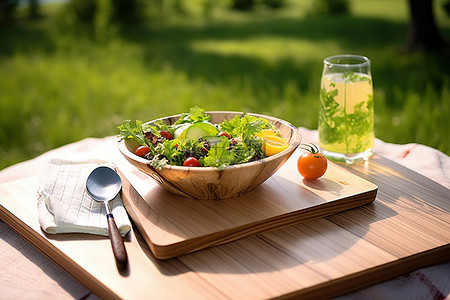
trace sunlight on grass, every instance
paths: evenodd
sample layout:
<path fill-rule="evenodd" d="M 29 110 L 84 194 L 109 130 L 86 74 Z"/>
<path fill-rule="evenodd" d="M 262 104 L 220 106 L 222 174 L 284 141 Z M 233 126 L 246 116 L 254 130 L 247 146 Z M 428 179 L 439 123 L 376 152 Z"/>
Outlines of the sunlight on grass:
<path fill-rule="evenodd" d="M 352 12 L 357 15 L 375 17 L 380 18 L 384 18 L 397 21 L 398 22 L 408 22 L 409 18 L 409 14 L 407 1 L 378 0 L 361 0 L 357 1 L 352 1 Z M 370 7 L 370 9 L 366 8 Z"/>
<path fill-rule="evenodd" d="M 230 39 L 224 40 L 208 40 L 194 41 L 190 43 L 190 48 L 195 51 L 201 53 L 213 53 L 221 55 L 236 55 L 245 56 L 254 59 L 259 59 L 265 63 L 276 64 L 283 60 L 288 59 L 300 64 L 304 61 L 313 60 L 321 60 L 331 53 L 336 53 L 342 50 L 332 41 L 324 42 L 319 45 L 311 41 L 295 38 L 283 38 L 268 36 L 267 37 L 249 38 L 243 41 Z"/>

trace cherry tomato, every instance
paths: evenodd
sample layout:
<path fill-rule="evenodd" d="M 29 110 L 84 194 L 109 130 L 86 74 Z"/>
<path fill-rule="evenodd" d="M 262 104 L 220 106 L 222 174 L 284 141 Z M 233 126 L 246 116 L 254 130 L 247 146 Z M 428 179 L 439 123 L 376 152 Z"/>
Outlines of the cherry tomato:
<path fill-rule="evenodd" d="M 221 132 L 217 135 L 220 136 L 224 136 L 228 138 L 229 139 L 231 139 L 230 133 L 229 135 L 227 132 Z"/>
<path fill-rule="evenodd" d="M 141 157 L 145 157 L 146 154 L 150 152 L 150 148 L 147 146 L 144 145 L 140 146 L 136 149 L 135 154 Z"/>
<path fill-rule="evenodd" d="M 168 131 L 167 131 L 164 130 L 159 132 L 161 135 L 163 137 L 168 140 L 171 140 L 172 138 L 172 134 Z"/>
<path fill-rule="evenodd" d="M 188 158 L 184 161 L 183 166 L 194 167 L 201 167 L 201 165 L 197 158 L 193 157 L 190 157 Z"/>
<path fill-rule="evenodd" d="M 301 175 L 306 179 L 316 179 L 322 176 L 326 172 L 327 168 L 327 160 L 322 153 L 320 153 L 316 145 L 310 144 L 313 146 L 307 145 L 310 149 L 304 149 L 310 151 L 301 155 L 298 160 L 297 165 L 298 170 Z"/>

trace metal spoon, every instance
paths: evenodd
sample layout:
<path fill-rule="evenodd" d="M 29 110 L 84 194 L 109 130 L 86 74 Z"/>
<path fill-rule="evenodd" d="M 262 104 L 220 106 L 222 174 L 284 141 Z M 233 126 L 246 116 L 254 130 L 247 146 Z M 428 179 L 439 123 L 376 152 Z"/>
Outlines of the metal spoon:
<path fill-rule="evenodd" d="M 93 170 L 87 178 L 86 187 L 88 194 L 95 200 L 104 203 L 106 208 L 108 224 L 108 231 L 116 263 L 119 268 L 124 267 L 127 263 L 127 253 L 122 239 L 109 206 L 109 201 L 113 200 L 118 194 L 122 187 L 122 182 L 120 176 L 112 169 L 104 165 Z"/>

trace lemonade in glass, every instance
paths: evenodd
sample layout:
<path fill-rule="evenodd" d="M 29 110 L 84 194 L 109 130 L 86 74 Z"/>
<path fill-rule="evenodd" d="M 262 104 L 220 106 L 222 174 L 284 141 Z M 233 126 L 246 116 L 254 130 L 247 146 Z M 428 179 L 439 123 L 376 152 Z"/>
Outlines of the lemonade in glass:
<path fill-rule="evenodd" d="M 373 89 L 370 68 L 370 61 L 367 57 L 355 55 L 337 55 L 325 58 L 320 91 L 319 126 L 318 124 L 319 138 L 319 145 L 326 157 L 332 160 L 353 163 L 360 160 L 366 160 L 373 154 L 372 150 L 375 138 L 374 131 L 374 114 Z"/>

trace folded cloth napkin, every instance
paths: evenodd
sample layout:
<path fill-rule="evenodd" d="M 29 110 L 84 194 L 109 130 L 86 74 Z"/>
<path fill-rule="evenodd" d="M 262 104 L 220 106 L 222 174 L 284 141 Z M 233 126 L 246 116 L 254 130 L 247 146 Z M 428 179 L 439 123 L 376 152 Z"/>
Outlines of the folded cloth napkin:
<path fill-rule="evenodd" d="M 101 165 L 110 167 L 115 169 L 114 164 L 103 161 L 96 160 L 80 161 L 73 161 L 58 159 L 53 159 L 43 167 L 40 180 L 38 194 L 38 212 L 40 225 L 44 231 L 51 234 L 66 233 L 87 233 L 108 236 L 108 228 L 106 214 L 106 210 L 104 203 L 95 201 L 86 191 L 86 181 L 92 170 Z M 111 211 L 118 227 L 121 235 L 124 236 L 131 230 L 131 224 L 119 194 L 117 197 L 110 202 Z"/>

